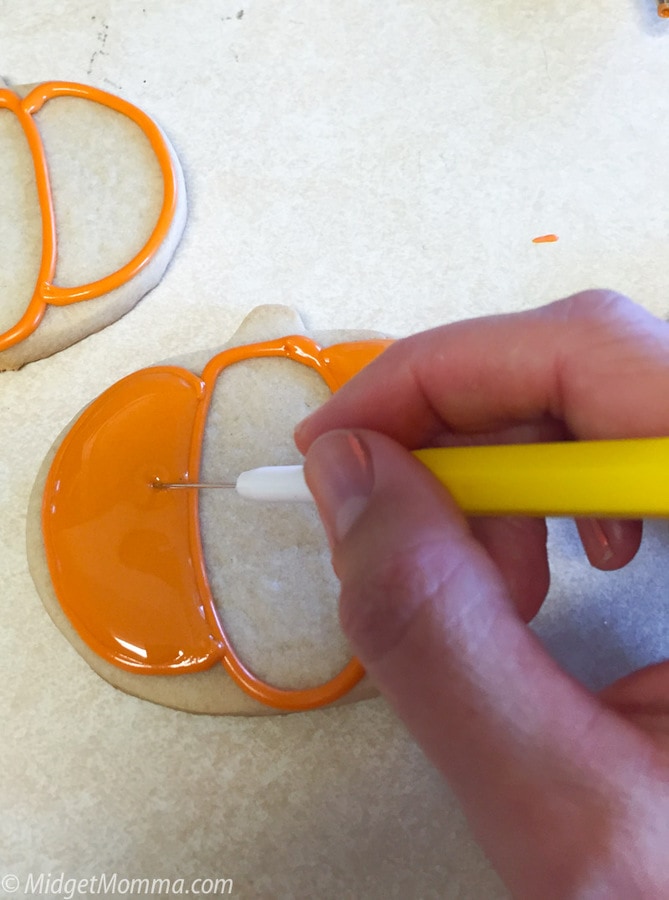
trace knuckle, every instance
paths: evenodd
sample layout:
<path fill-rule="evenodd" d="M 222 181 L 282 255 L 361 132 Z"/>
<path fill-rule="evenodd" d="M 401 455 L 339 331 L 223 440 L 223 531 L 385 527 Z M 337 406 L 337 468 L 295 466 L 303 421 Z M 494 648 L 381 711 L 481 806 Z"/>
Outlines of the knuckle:
<path fill-rule="evenodd" d="M 593 289 L 578 293 L 552 304 L 554 314 L 569 322 L 577 322 L 608 326 L 614 321 L 627 320 L 631 318 L 635 318 L 639 311 L 639 306 L 626 296 L 610 289 Z"/>
<path fill-rule="evenodd" d="M 593 394 L 593 387 L 612 377 L 631 377 L 655 364 L 664 371 L 669 347 L 669 326 L 652 315 L 649 311 L 624 296 L 613 291 L 593 290 L 559 301 L 553 313 L 564 327 L 562 344 L 557 358 L 564 403 L 568 397 L 578 397 L 580 402 Z"/>

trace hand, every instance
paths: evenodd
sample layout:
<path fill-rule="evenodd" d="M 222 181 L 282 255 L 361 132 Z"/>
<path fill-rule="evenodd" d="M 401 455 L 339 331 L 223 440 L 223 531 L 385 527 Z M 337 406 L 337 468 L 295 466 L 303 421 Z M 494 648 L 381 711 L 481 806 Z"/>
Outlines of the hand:
<path fill-rule="evenodd" d="M 369 674 L 454 789 L 480 843 L 515 896 L 531 898 L 669 898 L 669 662 L 636 672 L 594 697 L 559 668 L 525 624 L 541 607 L 549 584 L 545 522 L 527 519 L 465 520 L 446 491 L 407 449 L 456 443 L 669 436 L 669 326 L 617 294 L 590 291 L 530 312 L 461 322 L 400 340 L 296 429 L 296 442 L 306 456 L 305 470 L 331 543 L 334 568 L 341 582 L 340 612 L 343 629 Z M 589 561 L 598 568 L 617 568 L 631 560 L 642 538 L 640 522 L 580 521 L 579 530 Z"/>

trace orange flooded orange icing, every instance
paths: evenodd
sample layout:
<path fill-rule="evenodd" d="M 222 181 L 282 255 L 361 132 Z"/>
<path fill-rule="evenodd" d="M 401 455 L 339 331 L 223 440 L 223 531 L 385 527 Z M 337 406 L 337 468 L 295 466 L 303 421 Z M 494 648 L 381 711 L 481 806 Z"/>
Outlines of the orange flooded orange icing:
<path fill-rule="evenodd" d="M 220 661 L 239 686 L 262 703 L 286 710 L 309 709 L 335 701 L 353 687 L 365 672 L 354 658 L 334 678 L 313 688 L 294 690 L 277 688 L 257 678 L 236 654 L 216 610 L 207 577 L 199 532 L 198 491 L 157 491 L 151 485 L 156 481 L 198 481 L 206 420 L 217 379 L 226 367 L 242 360 L 276 356 L 297 361 L 317 371 L 334 392 L 387 347 L 388 341 L 349 342 L 325 348 L 301 335 L 224 350 L 209 361 L 200 378 L 177 366 L 161 366 L 138 371 L 112 386 L 83 412 L 59 446 L 46 480 L 42 509 L 42 526 L 46 556 L 55 593 L 70 622 L 88 646 L 100 656 L 123 669 L 143 674 L 177 674 L 202 670 Z"/>
<path fill-rule="evenodd" d="M 6 109 L 15 114 L 25 134 L 34 165 L 38 200 L 42 221 L 42 248 L 40 265 L 34 292 L 23 316 L 14 326 L 0 335 L 0 351 L 19 343 L 35 331 L 43 317 L 48 305 L 63 306 L 99 297 L 114 290 L 129 281 L 149 263 L 167 236 L 173 220 L 177 201 L 177 176 L 174 162 L 162 132 L 149 116 L 130 103 L 114 95 L 93 87 L 71 82 L 51 81 L 38 85 L 23 99 L 11 89 L 0 89 L 0 109 Z M 144 246 L 129 262 L 114 272 L 96 281 L 73 287 L 61 287 L 53 284 L 57 259 L 57 241 L 54 211 L 46 154 L 34 116 L 48 101 L 58 97 L 76 97 L 95 102 L 122 114 L 134 122 L 146 136 L 157 158 L 163 179 L 164 191 L 161 210 L 153 231 Z"/>

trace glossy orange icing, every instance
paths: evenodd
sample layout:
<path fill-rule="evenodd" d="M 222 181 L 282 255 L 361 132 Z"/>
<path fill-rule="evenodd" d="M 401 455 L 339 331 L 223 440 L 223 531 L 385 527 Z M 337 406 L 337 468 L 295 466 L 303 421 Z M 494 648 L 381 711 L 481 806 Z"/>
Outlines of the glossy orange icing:
<path fill-rule="evenodd" d="M 224 350 L 210 360 L 200 378 L 177 366 L 152 367 L 132 374 L 108 389 L 81 414 L 59 447 L 47 476 L 42 507 L 42 527 L 48 565 L 56 595 L 70 622 L 89 647 L 106 660 L 128 671 L 147 674 L 178 674 L 206 669 L 219 660 L 239 686 L 262 703 L 285 710 L 309 709 L 335 701 L 354 686 L 365 673 L 356 658 L 327 683 L 303 690 L 278 689 L 256 677 L 237 655 L 220 621 L 208 582 L 200 539 L 197 491 L 157 491 L 150 486 L 157 481 L 198 481 L 206 420 L 217 378 L 227 366 L 243 360 L 266 357 L 281 357 L 297 361 L 317 371 L 334 392 L 387 347 L 388 341 L 351 342 L 323 348 L 307 337 L 295 336 Z"/>
<path fill-rule="evenodd" d="M 0 109 L 6 109 L 15 114 L 25 134 L 34 165 L 38 199 L 42 220 L 42 249 L 40 266 L 34 292 L 23 316 L 13 327 L 0 335 L 0 350 L 7 349 L 23 340 L 35 331 L 44 315 L 47 305 L 62 306 L 99 297 L 119 287 L 134 277 L 152 259 L 167 236 L 175 214 L 177 195 L 177 177 L 175 165 L 162 132 L 149 116 L 130 103 L 114 95 L 93 87 L 76 83 L 52 81 L 38 85 L 23 99 L 11 89 L 0 89 Z M 144 246 L 128 263 L 109 275 L 88 284 L 71 287 L 53 285 L 57 259 L 57 241 L 54 211 L 46 154 L 34 116 L 48 101 L 57 97 L 76 97 L 98 103 L 124 115 L 138 125 L 149 141 L 158 161 L 163 178 L 164 190 L 162 207 L 155 228 Z"/>

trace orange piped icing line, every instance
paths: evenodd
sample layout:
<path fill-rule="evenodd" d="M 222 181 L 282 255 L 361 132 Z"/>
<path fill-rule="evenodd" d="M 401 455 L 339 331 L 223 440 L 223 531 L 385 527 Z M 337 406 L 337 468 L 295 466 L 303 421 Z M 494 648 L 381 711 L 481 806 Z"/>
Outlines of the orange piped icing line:
<path fill-rule="evenodd" d="M 178 181 L 174 161 L 161 130 L 149 116 L 129 102 L 102 90 L 78 83 L 51 81 L 37 86 L 23 99 L 9 88 L 0 89 L 0 109 L 6 109 L 14 113 L 23 129 L 33 160 L 39 205 L 42 221 L 42 247 L 41 260 L 35 289 L 24 314 L 14 326 L 0 335 L 0 351 L 16 345 L 35 331 L 42 319 L 48 305 L 63 306 L 99 297 L 127 283 L 150 262 L 167 236 L 176 210 Z M 53 285 L 57 259 L 57 241 L 54 209 L 46 155 L 38 128 L 33 117 L 49 100 L 58 97 L 75 97 L 95 102 L 122 114 L 133 121 L 146 136 L 157 158 L 163 179 L 164 190 L 162 206 L 154 229 L 143 247 L 129 262 L 111 274 L 87 284 L 71 287 Z"/>
<path fill-rule="evenodd" d="M 328 682 L 306 689 L 280 689 L 258 678 L 238 657 L 218 615 L 210 589 L 201 545 L 198 491 L 155 491 L 150 485 L 156 481 L 198 481 L 207 416 L 216 383 L 224 369 L 242 360 L 271 357 L 291 359 L 316 370 L 334 392 L 383 351 L 390 342 L 381 340 L 344 343 L 324 349 L 307 337 L 295 336 L 223 350 L 209 361 L 200 377 L 178 366 L 160 366 L 141 370 L 117 382 L 84 410 L 60 445 L 47 476 L 42 505 L 42 528 L 48 566 L 59 603 L 78 634 L 99 656 L 121 668 L 139 674 L 176 674 L 205 670 L 220 661 L 237 685 L 261 703 L 283 710 L 304 710 L 331 703 L 353 688 L 365 672 L 355 657 Z"/>

